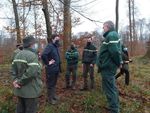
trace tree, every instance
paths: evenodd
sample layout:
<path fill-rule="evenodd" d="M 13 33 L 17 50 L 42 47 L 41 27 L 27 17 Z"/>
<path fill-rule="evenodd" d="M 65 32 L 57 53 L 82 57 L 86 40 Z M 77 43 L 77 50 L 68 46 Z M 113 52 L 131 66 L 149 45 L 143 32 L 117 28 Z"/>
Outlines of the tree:
<path fill-rule="evenodd" d="M 48 9 L 48 4 L 47 0 L 42 0 L 43 7 L 42 10 L 44 14 L 46 23 L 47 34 L 47 38 L 48 44 L 50 41 L 50 40 L 52 33 L 51 25 L 50 21 L 50 17 Z"/>
<path fill-rule="evenodd" d="M 67 48 L 68 43 L 71 41 L 71 17 L 70 8 L 71 0 L 64 0 L 64 28 L 63 32 L 64 36 L 63 34 L 64 38 L 63 42 L 64 40 L 64 50 L 68 49 Z"/>
<path fill-rule="evenodd" d="M 21 43 L 21 39 L 20 30 L 19 19 L 18 14 L 17 5 L 15 0 L 12 0 L 14 13 L 15 17 L 16 28 L 17 34 L 17 43 Z"/>
<path fill-rule="evenodd" d="M 118 33 L 118 29 L 119 17 L 119 0 L 116 0 L 116 30 Z"/>

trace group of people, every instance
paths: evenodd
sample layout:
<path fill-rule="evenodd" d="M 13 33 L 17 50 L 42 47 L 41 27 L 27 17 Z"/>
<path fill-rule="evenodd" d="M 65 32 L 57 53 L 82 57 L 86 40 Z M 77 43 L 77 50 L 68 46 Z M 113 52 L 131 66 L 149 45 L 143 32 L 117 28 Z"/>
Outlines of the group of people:
<path fill-rule="evenodd" d="M 92 42 L 94 38 L 90 37 L 87 39 L 87 43 L 83 50 L 82 57 L 83 79 L 84 82 L 81 90 L 88 90 L 89 87 L 92 89 L 94 88 L 94 68 L 96 63 L 102 77 L 102 86 L 109 104 L 109 109 L 110 113 L 119 113 L 119 97 L 118 92 L 115 81 L 121 74 L 126 73 L 125 83 L 128 85 L 129 83 L 129 75 L 128 66 L 129 60 L 127 50 L 127 48 L 123 46 L 121 47 L 119 36 L 115 30 L 114 25 L 112 21 L 107 21 L 103 24 L 104 34 L 104 40 L 100 49 L 98 53 L 96 48 Z M 42 89 L 42 83 L 41 74 L 42 66 L 38 59 L 38 55 L 36 54 L 38 46 L 37 47 L 36 39 L 32 36 L 28 36 L 23 39 L 23 50 L 19 51 L 13 56 L 12 67 L 12 72 L 11 77 L 12 75 L 14 89 L 14 93 L 18 98 L 17 106 L 16 109 L 16 113 L 36 113 L 38 106 L 38 97 L 40 96 Z M 59 52 L 59 43 L 60 39 L 59 35 L 55 34 L 51 38 L 51 42 L 47 44 L 41 55 L 41 58 L 45 68 L 46 74 L 46 81 L 48 100 L 49 104 L 57 104 L 60 97 L 56 94 L 56 87 L 57 81 L 60 71 L 61 60 Z M 67 66 L 65 78 L 65 89 L 70 89 L 76 90 L 77 71 L 79 58 L 79 53 L 74 43 L 71 43 L 69 49 L 66 51 L 65 56 L 67 62 Z M 116 75 L 117 70 L 118 68 L 122 69 L 120 73 Z M 88 84 L 88 73 L 90 77 L 90 87 Z M 72 73 L 72 79 L 70 78 Z"/>

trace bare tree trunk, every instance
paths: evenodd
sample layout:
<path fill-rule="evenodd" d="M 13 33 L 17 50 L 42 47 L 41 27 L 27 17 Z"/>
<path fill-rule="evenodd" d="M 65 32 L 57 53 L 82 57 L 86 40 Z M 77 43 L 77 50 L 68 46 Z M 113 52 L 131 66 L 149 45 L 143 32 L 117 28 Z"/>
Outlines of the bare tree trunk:
<path fill-rule="evenodd" d="M 12 0 L 14 13 L 15 17 L 16 28 L 17 34 L 17 43 L 21 43 L 21 39 L 20 30 L 19 19 L 18 14 L 16 1 L 14 0 Z"/>
<path fill-rule="evenodd" d="M 44 14 L 46 23 L 47 35 L 47 40 L 49 44 L 51 36 L 52 35 L 52 31 L 51 26 L 49 13 L 48 8 L 48 4 L 47 0 L 43 0 L 42 2 L 43 6 L 43 9 L 42 10 Z"/>
<path fill-rule="evenodd" d="M 146 57 L 150 58 L 150 41 L 148 41 L 147 44 L 147 51 L 145 55 Z"/>
<path fill-rule="evenodd" d="M 133 24 L 133 39 L 136 40 L 137 40 L 135 28 L 135 4 L 134 0 L 132 0 L 132 12 Z"/>
<path fill-rule="evenodd" d="M 63 39 L 63 58 L 64 60 L 63 61 L 65 61 L 65 55 L 64 57 L 66 50 L 67 52 L 68 45 L 71 40 L 71 17 L 70 8 L 71 0 L 65 0 L 63 1 L 64 3 L 64 24 Z M 64 62 L 64 66 L 62 67 L 66 67 L 65 64 L 67 63 Z"/>
<path fill-rule="evenodd" d="M 132 32 L 132 26 L 131 13 L 131 0 L 128 0 L 129 14 L 129 24 L 130 38 L 130 55 L 132 56 L 133 49 L 132 51 L 133 48 L 132 47 L 132 39 L 133 41 Z"/>
<path fill-rule="evenodd" d="M 35 37 L 37 40 L 37 20 L 36 22 L 37 16 L 36 9 L 36 5 L 34 3 L 34 22 L 35 26 L 34 24 L 35 33 Z"/>
<path fill-rule="evenodd" d="M 23 18 L 22 22 L 23 24 L 22 37 L 25 37 L 25 32 L 26 28 L 25 21 L 25 0 L 22 0 L 23 8 Z"/>
<path fill-rule="evenodd" d="M 119 20 L 119 0 L 116 0 L 116 30 L 118 33 L 118 29 L 119 25 L 118 26 Z"/>
<path fill-rule="evenodd" d="M 70 42 L 71 36 L 71 20 L 70 7 L 71 0 L 64 0 L 64 50 L 66 50 L 69 42 Z"/>

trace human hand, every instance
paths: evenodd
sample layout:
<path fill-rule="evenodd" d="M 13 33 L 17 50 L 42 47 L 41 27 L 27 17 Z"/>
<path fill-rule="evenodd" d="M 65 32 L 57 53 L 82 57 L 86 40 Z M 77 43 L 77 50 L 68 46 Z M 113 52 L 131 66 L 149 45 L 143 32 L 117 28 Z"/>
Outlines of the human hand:
<path fill-rule="evenodd" d="M 90 63 L 90 67 L 93 67 L 95 65 L 91 64 Z"/>
<path fill-rule="evenodd" d="M 49 65 L 51 65 L 55 63 L 55 60 L 53 59 L 49 61 Z"/>
<path fill-rule="evenodd" d="M 21 87 L 17 82 L 17 80 L 13 81 L 13 86 L 16 88 L 21 88 Z"/>

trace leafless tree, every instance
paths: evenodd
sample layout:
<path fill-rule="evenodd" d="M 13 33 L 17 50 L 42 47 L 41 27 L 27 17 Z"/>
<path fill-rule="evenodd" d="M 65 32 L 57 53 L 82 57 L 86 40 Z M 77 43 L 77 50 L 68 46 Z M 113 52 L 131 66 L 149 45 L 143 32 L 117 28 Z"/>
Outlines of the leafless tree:
<path fill-rule="evenodd" d="M 43 8 L 42 10 L 44 14 L 46 23 L 47 35 L 47 41 L 50 42 L 50 40 L 52 33 L 51 25 L 49 12 L 48 9 L 48 4 L 47 0 L 42 0 Z"/>
<path fill-rule="evenodd" d="M 119 0 L 116 0 L 116 30 L 118 33 L 118 29 L 119 25 L 118 27 L 119 19 Z"/>
<path fill-rule="evenodd" d="M 21 43 L 21 39 L 20 30 L 19 19 L 18 14 L 17 5 L 15 0 L 12 0 L 14 13 L 15 17 L 16 28 L 17 34 L 17 43 Z"/>

